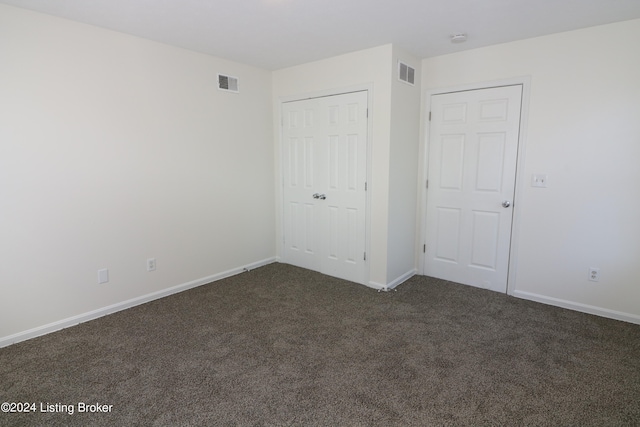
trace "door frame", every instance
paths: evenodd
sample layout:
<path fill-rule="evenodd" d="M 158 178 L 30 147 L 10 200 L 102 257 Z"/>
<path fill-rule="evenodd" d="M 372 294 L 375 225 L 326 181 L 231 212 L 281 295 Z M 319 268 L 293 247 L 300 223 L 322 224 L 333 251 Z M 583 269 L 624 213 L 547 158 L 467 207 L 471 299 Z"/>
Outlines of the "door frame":
<path fill-rule="evenodd" d="M 365 206 L 365 251 L 367 255 L 365 262 L 365 269 L 363 281 L 363 285 L 369 286 L 371 250 L 370 244 L 371 228 L 371 197 L 375 184 L 372 178 L 372 155 L 373 121 L 374 116 L 373 107 L 373 83 L 303 93 L 278 97 L 274 110 L 274 124 L 277 129 L 275 156 L 276 164 L 275 172 L 276 202 L 276 262 L 284 261 L 284 240 L 285 236 L 284 219 L 284 174 L 283 129 L 284 121 L 282 112 L 284 103 L 306 100 L 310 99 L 340 95 L 356 92 L 367 92 L 367 107 L 368 111 L 367 124 L 366 159 L 366 174 L 367 186 Z"/>
<path fill-rule="evenodd" d="M 522 95 L 520 117 L 520 126 L 517 152 L 515 186 L 511 232 L 507 280 L 507 294 L 512 295 L 515 289 L 519 241 L 519 236 L 521 208 L 526 180 L 524 175 L 526 135 L 527 135 L 531 79 L 530 75 L 514 78 L 435 89 L 425 90 L 423 100 L 423 135 L 420 149 L 421 153 L 419 196 L 420 200 L 419 206 L 420 216 L 418 246 L 416 252 L 418 256 L 418 270 L 420 274 L 425 275 L 424 245 L 429 244 L 426 240 L 426 217 L 428 198 L 428 192 L 427 188 L 430 133 L 431 128 L 429 118 L 432 96 L 450 93 L 476 90 L 507 86 L 522 85 Z"/>

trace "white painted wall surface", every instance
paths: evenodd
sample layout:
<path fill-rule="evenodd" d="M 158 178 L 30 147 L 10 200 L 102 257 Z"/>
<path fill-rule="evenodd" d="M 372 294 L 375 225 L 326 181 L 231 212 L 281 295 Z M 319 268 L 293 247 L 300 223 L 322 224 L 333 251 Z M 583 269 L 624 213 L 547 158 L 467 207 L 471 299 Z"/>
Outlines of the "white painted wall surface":
<path fill-rule="evenodd" d="M 271 72 L 121 34 L 0 4 L 0 339 L 57 321 L 275 257 Z M 215 74 L 219 72 L 239 77 L 241 92 L 237 95 L 217 90 Z M 108 267 L 110 283 L 97 285 L 97 270 Z M 157 258 L 157 271 L 146 272 L 146 258 Z"/>
<path fill-rule="evenodd" d="M 423 88 L 428 89 L 450 87 L 522 76 L 532 76 L 523 178 L 525 183 L 515 203 L 520 203 L 518 252 L 516 282 L 511 284 L 515 295 L 640 323 L 640 281 L 636 267 L 640 258 L 640 91 L 640 20 L 633 20 L 426 59 L 422 63 Z M 533 173 L 548 174 L 548 188 L 532 188 L 529 182 Z M 598 283 L 587 281 L 588 267 L 600 267 L 601 279 Z"/>
<path fill-rule="evenodd" d="M 372 135 L 368 135 L 372 159 L 371 164 L 369 188 L 371 195 L 370 251 L 367 258 L 370 265 L 369 284 L 383 286 L 387 284 L 387 234 L 389 191 L 389 157 L 392 62 L 392 44 L 382 46 L 273 72 L 274 124 L 275 155 L 276 171 L 280 171 L 280 104 L 283 99 L 306 94 L 316 95 L 320 92 L 334 91 L 338 92 L 356 86 L 371 85 L 370 102 L 372 106 L 369 117 L 372 122 Z M 281 206 L 277 205 L 277 235 L 281 237 Z M 276 182 L 277 191 L 281 193 L 281 179 L 278 175 Z M 277 242 L 281 246 L 281 238 Z"/>
<path fill-rule="evenodd" d="M 421 81 L 421 60 L 394 46 L 392 63 L 393 69 L 392 84 L 391 129 L 389 167 L 390 171 L 389 188 L 388 249 L 387 284 L 396 285 L 405 280 L 416 272 L 415 256 L 417 231 L 416 218 L 420 131 Z M 397 65 L 399 60 L 416 69 L 414 87 L 398 80 L 398 69 Z"/>

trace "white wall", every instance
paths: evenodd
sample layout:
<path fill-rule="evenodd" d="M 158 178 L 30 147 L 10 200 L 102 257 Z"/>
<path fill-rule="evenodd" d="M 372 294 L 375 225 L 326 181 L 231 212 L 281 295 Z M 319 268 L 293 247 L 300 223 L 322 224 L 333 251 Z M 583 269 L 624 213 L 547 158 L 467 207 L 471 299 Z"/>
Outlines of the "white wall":
<path fill-rule="evenodd" d="M 271 72 L 121 34 L 0 4 L 0 342 L 7 337 L 114 304 L 275 257 Z M 240 77 L 241 94 L 219 92 L 216 83 L 218 71 Z M 97 285 L 97 269 L 109 268 L 110 283 Z M 146 258 L 157 258 L 157 272 L 145 271 Z"/>
<path fill-rule="evenodd" d="M 372 89 L 370 103 L 372 107 L 369 117 L 372 122 L 372 135 L 369 135 L 369 147 L 371 151 L 371 165 L 369 187 L 371 198 L 370 251 L 368 255 L 370 266 L 369 282 L 374 286 L 383 287 L 387 282 L 387 235 L 389 192 L 389 162 L 391 91 L 392 67 L 392 45 L 385 45 L 379 47 L 356 52 L 324 60 L 284 69 L 273 72 L 274 122 L 274 139 L 278 148 L 280 144 L 280 104 L 283 99 L 294 96 L 330 91 L 338 92 L 355 86 L 370 85 Z M 280 153 L 276 150 L 276 171 L 280 171 Z M 277 177 L 276 188 L 281 192 L 281 179 Z M 281 222 L 279 218 L 277 235 L 281 236 Z M 278 217 L 282 216 L 279 205 Z"/>
<path fill-rule="evenodd" d="M 531 89 L 523 176 L 524 184 L 517 200 L 521 214 L 518 220 L 517 271 L 513 285 L 515 295 L 640 323 L 640 280 L 635 268 L 640 258 L 640 106 L 640 19 L 618 23 L 489 47 L 423 60 L 422 65 L 423 87 L 427 89 L 450 87 L 522 76 L 531 76 Z M 529 181 L 533 173 L 548 173 L 548 189 L 531 188 Z M 586 280 L 588 267 L 600 267 L 602 279 L 597 283 Z"/>
<path fill-rule="evenodd" d="M 387 283 L 393 285 L 401 283 L 416 272 L 415 256 L 417 231 L 416 220 L 420 131 L 421 81 L 421 61 L 395 46 L 393 50 L 393 62 L 391 120 L 391 137 L 389 155 L 389 197 Z M 412 86 L 398 80 L 398 70 L 397 65 L 399 60 L 416 69 L 415 85 Z"/>

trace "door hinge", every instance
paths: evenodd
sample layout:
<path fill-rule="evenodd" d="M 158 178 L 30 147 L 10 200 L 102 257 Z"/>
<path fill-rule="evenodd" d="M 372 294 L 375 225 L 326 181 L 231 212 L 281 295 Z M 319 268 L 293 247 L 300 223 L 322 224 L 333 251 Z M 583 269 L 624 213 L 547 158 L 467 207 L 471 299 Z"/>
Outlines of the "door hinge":
<path fill-rule="evenodd" d="M 429 115 L 429 116 L 428 120 L 431 121 L 432 114 L 430 110 Z"/>
<path fill-rule="evenodd" d="M 364 189 L 366 192 L 368 188 L 367 183 L 366 181 L 364 184 Z"/>
<path fill-rule="evenodd" d="M 365 262 L 366 260 L 366 252 L 364 252 L 364 257 L 363 258 Z"/>
<path fill-rule="evenodd" d="M 369 115 L 369 110 L 367 107 L 366 112 L 366 116 L 368 119 Z"/>
<path fill-rule="evenodd" d="M 423 247 L 423 253 L 426 253 L 426 244 L 424 244 Z"/>
<path fill-rule="evenodd" d="M 430 181 L 426 180 L 426 187 L 428 190 L 429 186 L 429 182 Z"/>

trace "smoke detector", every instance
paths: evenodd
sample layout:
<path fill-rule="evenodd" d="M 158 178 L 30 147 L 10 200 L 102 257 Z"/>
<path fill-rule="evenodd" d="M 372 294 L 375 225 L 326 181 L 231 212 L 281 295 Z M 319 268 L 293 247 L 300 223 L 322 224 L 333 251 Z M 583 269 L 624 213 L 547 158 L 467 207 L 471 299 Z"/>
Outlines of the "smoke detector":
<path fill-rule="evenodd" d="M 451 35 L 451 42 L 454 43 L 462 43 L 466 41 L 467 39 L 467 35 L 464 33 L 457 33 Z"/>

